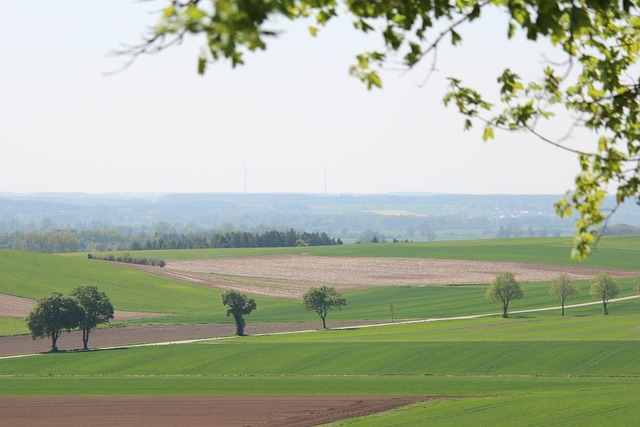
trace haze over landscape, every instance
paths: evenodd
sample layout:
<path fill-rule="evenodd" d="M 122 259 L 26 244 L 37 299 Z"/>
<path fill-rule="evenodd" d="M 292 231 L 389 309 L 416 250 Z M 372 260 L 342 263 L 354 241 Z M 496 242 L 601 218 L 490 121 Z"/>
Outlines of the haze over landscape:
<path fill-rule="evenodd" d="M 406 74 L 392 69 L 383 73 L 385 89 L 369 91 L 347 72 L 357 53 L 380 42 L 353 33 L 349 20 L 336 20 L 314 38 L 308 36 L 307 23 L 273 22 L 273 27 L 283 33 L 269 44 L 267 52 L 248 56 L 246 65 L 234 70 L 226 63 L 217 64 L 204 78 L 196 74 L 196 60 L 202 39 L 187 39 L 181 47 L 166 50 L 162 55 L 140 57 L 131 67 L 121 70 L 126 58 L 108 55 L 126 44 L 137 44 L 145 28 L 155 22 L 160 3 L 118 0 L 101 3 L 73 0 L 62 3 L 39 0 L 31 2 L 4 2 L 0 23 L 0 137 L 6 162 L 0 172 L 0 192 L 244 192 L 246 166 L 248 193 L 323 193 L 326 187 L 329 193 L 367 193 L 414 192 L 481 194 L 561 194 L 571 187 L 578 165 L 575 157 L 522 134 L 497 134 L 496 141 L 483 145 L 480 130 L 463 131 L 463 120 L 455 110 L 441 105 L 447 76 L 455 75 L 482 87 L 495 87 L 495 74 L 508 64 L 517 64 L 516 70 L 525 76 L 545 59 L 555 58 L 542 43 L 505 43 L 506 19 L 491 11 L 481 24 L 462 30 L 463 48 L 448 47 L 439 53 L 436 73 L 420 88 L 429 72 L 429 62 Z M 578 134 L 573 142 L 583 144 Z"/>
<path fill-rule="evenodd" d="M 541 0 L 360 1 L 270 0 L 108 0 L 3 2 L 0 17 L 0 373 L 0 424 L 10 426 L 327 426 L 638 426 L 640 387 L 640 79 L 640 5 L 633 1 Z M 144 40 L 139 58 L 114 53 Z M 220 57 L 246 61 L 237 69 Z"/>

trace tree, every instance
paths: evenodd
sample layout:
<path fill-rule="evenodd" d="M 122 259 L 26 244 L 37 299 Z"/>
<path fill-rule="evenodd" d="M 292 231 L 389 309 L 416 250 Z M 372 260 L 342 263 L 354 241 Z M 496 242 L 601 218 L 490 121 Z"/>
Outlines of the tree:
<path fill-rule="evenodd" d="M 87 351 L 90 332 L 99 324 L 109 322 L 114 316 L 114 309 L 108 297 L 104 292 L 100 292 L 96 286 L 88 285 L 83 285 L 75 288 L 69 296 L 74 297 L 81 310 L 82 315 L 79 321 L 78 325 L 83 334 L 83 348 Z"/>
<path fill-rule="evenodd" d="M 34 340 L 37 338 L 50 337 L 52 341 L 52 352 L 58 352 L 57 341 L 61 333 L 66 330 L 67 332 L 77 327 L 82 316 L 82 312 L 75 299 L 58 292 L 50 292 L 49 294 L 37 300 L 36 304 L 27 317 L 26 322 Z"/>
<path fill-rule="evenodd" d="M 278 36 L 278 31 L 270 29 L 278 19 L 298 20 L 312 17 L 316 23 L 308 28 L 312 36 L 338 15 L 347 15 L 353 22 L 355 31 L 376 35 L 384 42 L 384 49 L 359 53 L 349 72 L 370 88 L 383 87 L 379 71 L 385 64 L 400 65 L 409 70 L 426 61 L 431 61 L 431 71 L 435 70 L 437 54 L 443 44 L 462 45 L 462 27 L 478 22 L 488 9 L 503 11 L 507 18 L 505 35 L 510 40 L 519 31 L 531 40 L 546 39 L 567 57 L 566 61 L 548 62 L 541 67 L 538 79 L 527 82 L 511 69 L 506 69 L 497 78 L 499 84 L 498 103 L 487 102 L 484 95 L 464 85 L 460 79 L 450 77 L 451 86 L 444 99 L 445 104 L 455 105 L 464 118 L 464 128 L 468 129 L 480 121 L 484 127 L 483 140 L 494 139 L 494 130 L 523 131 L 536 136 L 542 141 L 572 153 L 578 158 L 581 169 L 576 178 L 575 186 L 555 207 L 559 216 L 580 215 L 576 221 L 573 257 L 584 258 L 595 244 L 597 228 L 605 224 L 609 214 L 602 206 L 609 185 L 616 184 L 617 206 L 629 198 L 640 204 L 640 128 L 637 124 L 640 110 L 640 87 L 637 62 L 640 45 L 640 27 L 637 23 L 640 7 L 634 0 L 561 0 L 553 1 L 525 0 L 387 1 L 279 0 L 260 1 L 220 0 L 213 2 L 198 0 L 173 1 L 167 0 L 157 23 L 140 43 L 121 52 L 130 55 L 130 63 L 141 54 L 154 53 L 181 42 L 188 34 L 204 35 L 204 46 L 198 58 L 198 73 L 204 74 L 209 63 L 228 59 L 233 67 L 241 65 L 247 52 L 266 49 L 268 39 Z M 567 132 L 581 126 L 594 134 L 594 150 L 571 148 L 562 144 L 565 138 L 549 136 L 541 131 L 540 123 L 559 114 L 566 113 L 576 120 Z"/>
<path fill-rule="evenodd" d="M 608 303 L 611 298 L 615 298 L 618 294 L 620 290 L 618 283 L 608 274 L 603 272 L 599 274 L 592 280 L 592 284 L 590 290 L 590 295 L 594 296 L 602 300 L 603 304 L 603 315 L 609 315 L 608 307 Z"/>
<path fill-rule="evenodd" d="M 242 294 L 234 290 L 227 290 L 221 296 L 222 303 L 226 308 L 226 313 L 227 317 L 233 315 L 236 327 L 235 335 L 243 337 L 245 324 L 244 315 L 249 315 L 252 311 L 257 309 L 257 305 L 254 299 L 248 298 L 246 294 Z"/>
<path fill-rule="evenodd" d="M 501 301 L 503 305 L 502 318 L 508 318 L 508 305 L 512 300 L 521 299 L 524 295 L 524 291 L 514 277 L 513 273 L 509 272 L 505 272 L 498 275 L 492 283 L 487 289 L 485 297 L 493 301 Z"/>
<path fill-rule="evenodd" d="M 550 294 L 553 298 L 560 299 L 562 307 L 562 316 L 566 315 L 565 314 L 565 299 L 568 298 L 579 295 L 579 291 L 571 281 L 566 273 L 561 273 L 558 277 L 552 284 L 550 288 Z"/>
<path fill-rule="evenodd" d="M 323 329 L 326 329 L 326 318 L 329 311 L 334 308 L 341 310 L 341 307 L 346 305 L 346 299 L 332 287 L 322 286 L 318 288 L 311 287 L 303 296 L 303 305 L 307 311 L 314 311 L 318 314 L 322 321 Z"/>

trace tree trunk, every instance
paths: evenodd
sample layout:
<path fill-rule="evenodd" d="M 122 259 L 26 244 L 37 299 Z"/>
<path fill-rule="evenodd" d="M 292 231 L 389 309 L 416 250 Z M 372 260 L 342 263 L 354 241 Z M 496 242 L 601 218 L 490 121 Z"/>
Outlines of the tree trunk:
<path fill-rule="evenodd" d="M 508 302 L 503 302 L 503 311 L 502 318 L 508 318 Z"/>
<path fill-rule="evenodd" d="M 58 352 L 57 344 L 57 340 L 59 336 L 59 334 L 55 334 L 55 333 L 51 335 L 52 341 L 52 347 L 51 351 L 54 352 Z"/>
<path fill-rule="evenodd" d="M 608 311 L 607 302 L 603 302 L 603 308 L 604 306 L 603 313 L 604 315 L 608 315 L 609 314 Z"/>
<path fill-rule="evenodd" d="M 326 326 L 326 316 L 322 316 L 321 319 L 322 319 L 323 329 L 327 329 Z"/>
<path fill-rule="evenodd" d="M 563 296 L 561 300 L 562 308 L 562 316 L 565 316 L 565 311 L 564 307 L 565 303 L 565 299 Z"/>
<path fill-rule="evenodd" d="M 84 350 L 88 350 L 89 333 L 89 329 L 83 328 L 83 346 Z"/>
<path fill-rule="evenodd" d="M 244 334 L 244 329 L 245 323 L 242 316 L 240 315 L 234 315 L 234 318 L 236 326 L 236 333 L 234 333 L 238 336 L 243 336 Z"/>

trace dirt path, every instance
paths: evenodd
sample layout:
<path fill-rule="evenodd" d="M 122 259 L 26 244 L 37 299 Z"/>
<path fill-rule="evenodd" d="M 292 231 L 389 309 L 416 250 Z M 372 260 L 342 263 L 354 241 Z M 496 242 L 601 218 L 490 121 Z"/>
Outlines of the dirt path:
<path fill-rule="evenodd" d="M 104 328 L 94 330 L 91 334 L 89 344 L 90 348 L 99 348 L 146 343 L 157 343 L 233 336 L 235 329 L 234 324 L 190 324 L 188 325 L 152 325 Z M 47 352 L 51 349 L 51 339 L 40 339 L 32 340 L 31 335 L 0 336 L 0 357 Z M 315 322 L 250 323 L 246 324 L 245 333 L 250 335 L 285 332 L 315 330 L 322 326 L 319 321 Z M 82 348 L 81 331 L 73 331 L 69 333 L 63 333 L 58 340 L 58 349 L 63 350 L 76 350 Z M 328 322 L 329 327 L 348 327 L 376 323 L 371 321 L 349 321 L 347 322 Z"/>
<path fill-rule="evenodd" d="M 446 396 L 320 396 L 0 396 L 0 405 L 2 416 L 2 425 L 18 427 L 44 426 L 51 427 L 96 425 L 149 427 L 162 426 L 267 426 L 298 427 L 311 426 L 349 418 L 363 416 L 430 399 L 442 399 Z"/>
<path fill-rule="evenodd" d="M 284 426 L 311 426 L 339 420 L 368 415 L 430 399 L 456 398 L 452 396 L 83 396 L 0 396 L 0 405 L 3 423 L 12 426 L 77 426 L 90 424 L 120 426 L 135 425 L 139 427 L 162 425 L 167 426 Z M 112 345 L 121 345 L 144 337 L 145 341 L 171 345 L 167 340 L 171 337 L 184 340 L 210 338 L 215 330 L 219 336 L 230 336 L 233 332 L 233 325 L 176 325 L 172 326 L 149 326 L 103 329 L 94 332 L 93 340 L 101 347 Z M 246 331 L 253 334 L 317 329 L 317 322 L 311 323 L 293 323 L 248 324 Z M 7 351 L 11 354 L 34 352 L 21 347 L 28 344 L 26 336 L 0 337 L 0 354 Z M 428 319 L 394 323 L 395 324 L 467 319 L 497 315 L 493 313 L 450 318 Z M 346 327 L 350 326 L 371 327 L 386 325 L 369 322 L 336 322 L 333 327 Z M 559 306 L 517 311 L 511 313 L 524 313 L 559 309 Z M 566 308 L 602 304 L 598 301 L 571 305 Z M 610 302 L 640 298 L 640 295 L 615 299 Z M 48 341 L 39 340 L 40 345 L 48 345 Z"/>
<path fill-rule="evenodd" d="M 298 298 L 311 286 L 330 284 L 340 291 L 377 286 L 467 284 L 487 284 L 492 282 L 499 273 L 510 270 L 520 282 L 552 281 L 561 273 L 568 273 L 572 280 L 582 280 L 591 279 L 604 270 L 614 277 L 636 277 L 640 272 L 589 268 L 587 267 L 516 262 L 481 261 L 415 258 L 375 258 L 329 257 L 293 255 L 278 255 L 237 258 L 193 260 L 168 260 L 165 268 L 135 267 L 149 273 L 204 286 L 221 289 L 233 288 L 251 294 Z"/>
<path fill-rule="evenodd" d="M 191 342 L 195 340 L 203 340 L 227 337 L 233 336 L 234 328 L 233 324 L 192 324 L 188 325 L 152 325 L 96 329 L 90 337 L 90 348 L 98 348 L 122 346 L 178 344 Z M 0 358 L 43 353 L 50 351 L 50 339 L 33 340 L 27 335 L 14 336 L 0 337 Z M 389 323 L 385 321 L 353 321 L 331 322 L 327 325 L 333 329 L 341 329 L 354 327 L 363 328 L 394 325 L 480 318 L 500 315 L 500 313 L 485 313 L 480 314 L 443 318 L 435 318 L 421 319 Z M 319 329 L 319 322 L 283 322 L 281 323 L 248 323 L 245 330 L 248 335 L 310 331 Z M 81 336 L 79 330 L 60 336 L 58 346 L 60 350 L 76 350 L 81 348 Z M 561 310 L 559 306 L 515 311 L 509 312 L 512 314 L 527 313 L 554 310 Z M 603 304 L 600 300 L 585 303 L 566 305 L 566 309 L 585 306 Z M 640 298 L 640 295 L 611 299 L 610 303 Z"/>

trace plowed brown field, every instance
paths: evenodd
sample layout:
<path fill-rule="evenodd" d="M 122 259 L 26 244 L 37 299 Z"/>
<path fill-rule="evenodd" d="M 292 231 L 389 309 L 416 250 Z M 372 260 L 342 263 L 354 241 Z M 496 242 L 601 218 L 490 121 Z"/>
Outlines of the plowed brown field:
<path fill-rule="evenodd" d="M 157 426 L 279 426 L 285 427 L 311 426 L 354 417 L 363 416 L 430 399 L 445 397 L 412 396 L 1 396 L 0 401 L 1 424 L 8 426 L 134 426 L 138 427 Z"/>

